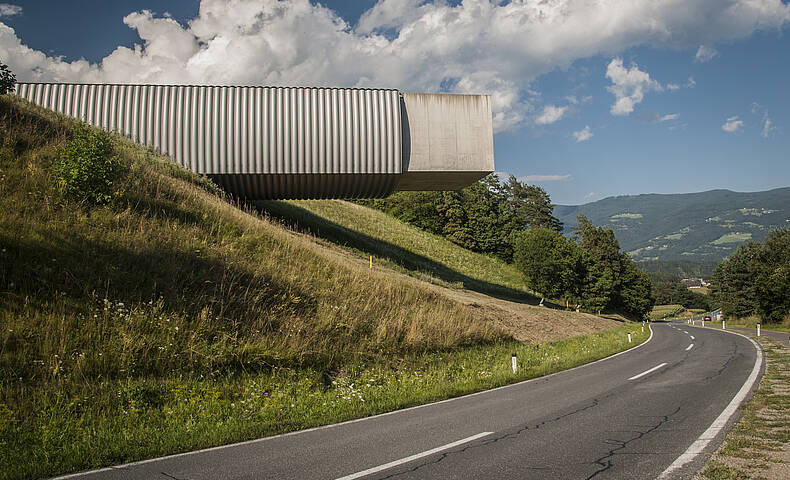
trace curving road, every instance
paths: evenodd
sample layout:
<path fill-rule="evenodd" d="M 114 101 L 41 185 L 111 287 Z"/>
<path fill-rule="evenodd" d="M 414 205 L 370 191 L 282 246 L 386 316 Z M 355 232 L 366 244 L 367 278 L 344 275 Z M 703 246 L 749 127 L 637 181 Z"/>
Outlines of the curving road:
<path fill-rule="evenodd" d="M 342 424 L 65 477 L 88 479 L 345 479 L 514 479 L 577 479 L 691 478 L 735 419 L 730 414 L 753 386 L 760 372 L 762 355 L 756 344 L 742 336 L 711 329 L 696 328 L 681 324 L 654 324 L 652 340 L 636 349 L 598 362 L 561 373 L 473 395 Z"/>

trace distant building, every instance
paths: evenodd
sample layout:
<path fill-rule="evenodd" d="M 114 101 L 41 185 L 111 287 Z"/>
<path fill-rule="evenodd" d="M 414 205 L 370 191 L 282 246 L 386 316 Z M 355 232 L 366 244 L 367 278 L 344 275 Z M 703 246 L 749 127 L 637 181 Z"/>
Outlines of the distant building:
<path fill-rule="evenodd" d="M 686 278 L 681 280 L 681 282 L 685 287 L 690 288 L 700 288 L 708 284 L 701 278 Z"/>

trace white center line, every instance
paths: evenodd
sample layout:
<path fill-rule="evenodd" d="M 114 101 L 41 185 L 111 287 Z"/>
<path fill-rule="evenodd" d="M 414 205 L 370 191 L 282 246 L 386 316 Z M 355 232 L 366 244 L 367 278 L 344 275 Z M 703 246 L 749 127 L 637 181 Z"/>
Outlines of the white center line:
<path fill-rule="evenodd" d="M 398 460 L 374 467 L 336 479 L 337 480 L 351 480 L 355 479 L 391 468 L 402 464 L 410 462 L 459 445 L 470 442 L 489 435 L 494 432 L 483 432 L 430 450 L 429 450 Z"/>
<path fill-rule="evenodd" d="M 685 350 L 687 351 L 693 348 L 694 346 L 693 342 L 692 344 L 689 345 Z"/>
<path fill-rule="evenodd" d="M 690 335 L 690 339 L 694 340 L 696 338 L 692 335 Z"/>
<path fill-rule="evenodd" d="M 632 377 L 627 380 L 631 381 L 629 380 L 635 380 L 655 371 L 667 365 L 667 363 L 666 362 L 658 365 L 646 371 Z"/>
<path fill-rule="evenodd" d="M 688 334 L 688 331 L 682 331 L 687 334 Z"/>

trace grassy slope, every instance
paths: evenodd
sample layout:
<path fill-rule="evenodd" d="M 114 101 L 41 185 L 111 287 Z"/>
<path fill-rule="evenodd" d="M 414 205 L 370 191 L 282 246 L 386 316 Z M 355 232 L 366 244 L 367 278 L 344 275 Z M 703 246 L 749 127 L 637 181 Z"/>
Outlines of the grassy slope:
<path fill-rule="evenodd" d="M 107 207 L 95 207 L 64 198 L 53 185 L 49 167 L 69 135 L 70 121 L 11 99 L 0 97 L 0 414 L 0 478 L 37 477 L 214 445 L 370 414 L 494 386 L 582 363 L 627 347 L 622 329 L 542 346 L 521 345 L 504 335 L 494 320 L 417 283 L 344 262 L 310 237 L 300 235 L 227 202 L 211 185 L 149 151 L 117 138 L 115 148 L 129 172 L 117 187 L 118 197 Z M 458 249 L 426 264 L 445 270 L 430 276 L 521 296 L 511 272 L 498 279 L 496 270 L 507 267 Z M 516 350 L 526 363 L 518 378 L 507 375 L 509 353 Z M 379 214 L 342 202 L 340 211 L 359 208 L 362 215 Z M 431 258 L 430 250 L 414 248 L 413 256 Z"/>
<path fill-rule="evenodd" d="M 460 248 L 442 237 L 428 233 L 398 220 L 382 212 L 345 201 L 337 200 L 308 200 L 304 201 L 277 201 L 257 202 L 256 206 L 270 216 L 280 219 L 291 226 L 337 244 L 343 245 L 363 255 L 373 255 L 377 263 L 382 262 L 421 279 L 451 287 L 471 289 L 477 291 L 537 303 L 536 299 L 523 290 L 523 281 L 517 269 L 497 258 L 476 253 Z"/>

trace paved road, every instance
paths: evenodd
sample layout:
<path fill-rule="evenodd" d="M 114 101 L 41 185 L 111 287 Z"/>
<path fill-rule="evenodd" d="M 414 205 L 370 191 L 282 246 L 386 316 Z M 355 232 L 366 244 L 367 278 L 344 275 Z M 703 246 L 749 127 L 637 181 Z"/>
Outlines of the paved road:
<path fill-rule="evenodd" d="M 742 388 L 748 377 L 757 378 L 759 351 L 751 341 L 739 335 L 675 324 L 655 324 L 652 341 L 630 352 L 566 372 L 470 396 L 357 421 L 210 450 L 78 475 L 85 479 L 347 479 L 435 479 L 548 479 L 603 478 L 612 479 L 657 478 L 680 456 L 711 426 Z M 671 474 L 668 478 L 687 478 L 706 461 L 703 454 Z M 711 453 L 716 440 L 703 451 Z"/>

